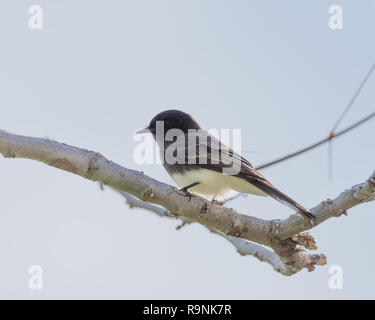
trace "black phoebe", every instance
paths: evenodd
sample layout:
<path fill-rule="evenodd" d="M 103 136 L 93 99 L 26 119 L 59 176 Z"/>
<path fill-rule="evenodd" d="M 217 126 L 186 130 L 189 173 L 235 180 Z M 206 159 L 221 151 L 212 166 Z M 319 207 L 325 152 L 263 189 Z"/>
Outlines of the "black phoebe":
<path fill-rule="evenodd" d="M 160 148 L 160 153 L 164 167 L 183 192 L 190 197 L 192 193 L 213 201 L 224 201 L 239 192 L 271 197 L 288 206 L 297 212 L 310 219 L 315 219 L 314 215 L 308 210 L 273 186 L 268 180 L 255 170 L 251 163 L 203 129 L 190 115 L 178 110 L 169 110 L 160 113 L 153 118 L 148 127 L 137 132 L 142 133 L 151 132 Z"/>

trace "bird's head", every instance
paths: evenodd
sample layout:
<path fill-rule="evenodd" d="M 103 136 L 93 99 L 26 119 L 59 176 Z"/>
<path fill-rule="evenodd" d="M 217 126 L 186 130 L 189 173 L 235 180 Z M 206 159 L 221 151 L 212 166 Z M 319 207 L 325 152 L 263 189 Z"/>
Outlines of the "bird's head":
<path fill-rule="evenodd" d="M 138 131 L 137 133 L 144 133 L 151 132 L 155 137 L 156 133 L 156 130 L 158 122 L 164 126 L 164 134 L 169 130 L 174 129 L 178 129 L 185 133 L 187 133 L 189 129 L 197 129 L 195 130 L 201 129 L 200 125 L 188 114 L 178 110 L 168 110 L 160 113 L 155 116 L 150 122 L 147 128 Z"/>

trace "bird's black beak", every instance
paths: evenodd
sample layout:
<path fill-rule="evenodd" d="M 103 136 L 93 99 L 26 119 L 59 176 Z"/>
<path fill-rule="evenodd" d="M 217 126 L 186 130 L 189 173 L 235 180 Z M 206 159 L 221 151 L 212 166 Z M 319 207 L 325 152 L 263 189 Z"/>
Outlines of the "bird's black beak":
<path fill-rule="evenodd" d="M 143 128 L 145 129 L 141 129 L 135 132 L 135 134 L 139 134 L 150 133 L 151 132 L 149 128 Z"/>

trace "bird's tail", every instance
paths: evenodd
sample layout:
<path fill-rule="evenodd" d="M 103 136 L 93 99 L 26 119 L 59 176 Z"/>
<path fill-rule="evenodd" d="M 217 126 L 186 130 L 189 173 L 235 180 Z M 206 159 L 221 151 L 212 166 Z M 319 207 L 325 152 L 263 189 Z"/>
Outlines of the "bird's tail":
<path fill-rule="evenodd" d="M 308 210 L 288 196 L 283 193 L 276 188 L 270 183 L 268 181 L 256 180 L 254 181 L 253 179 L 249 182 L 269 196 L 289 207 L 296 211 L 298 213 L 310 219 L 316 219 L 316 217 Z"/>

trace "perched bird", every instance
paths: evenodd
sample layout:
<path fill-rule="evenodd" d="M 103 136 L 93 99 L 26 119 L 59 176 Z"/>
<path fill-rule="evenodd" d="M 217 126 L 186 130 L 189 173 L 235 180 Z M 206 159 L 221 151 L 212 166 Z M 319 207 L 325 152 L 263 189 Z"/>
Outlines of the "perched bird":
<path fill-rule="evenodd" d="M 203 129 L 190 115 L 178 110 L 169 110 L 157 114 L 151 121 L 148 127 L 136 133 L 152 133 L 159 147 L 163 164 L 168 173 L 185 194 L 191 198 L 190 193 L 201 196 L 209 200 L 223 202 L 238 193 L 245 193 L 271 197 L 310 219 L 315 219 L 314 215 L 308 210 L 272 185 L 265 177 L 255 170 L 251 163 L 215 137 Z"/>

